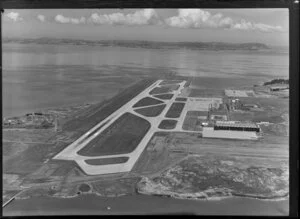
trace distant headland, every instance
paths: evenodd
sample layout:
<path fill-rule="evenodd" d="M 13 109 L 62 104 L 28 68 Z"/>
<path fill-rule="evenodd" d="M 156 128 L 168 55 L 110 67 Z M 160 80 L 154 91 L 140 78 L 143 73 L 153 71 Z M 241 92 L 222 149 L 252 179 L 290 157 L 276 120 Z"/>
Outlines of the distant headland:
<path fill-rule="evenodd" d="M 178 49 L 182 48 L 194 50 L 267 50 L 271 48 L 263 43 L 238 43 L 216 42 L 167 42 L 145 41 L 121 40 L 103 40 L 95 41 L 76 39 L 69 39 L 47 38 L 28 39 L 16 38 L 3 38 L 3 43 L 11 43 L 32 44 L 30 43 L 37 44 L 47 44 L 70 45 L 94 45 L 105 46 L 109 47 L 114 46 L 134 48 L 160 49 Z"/>

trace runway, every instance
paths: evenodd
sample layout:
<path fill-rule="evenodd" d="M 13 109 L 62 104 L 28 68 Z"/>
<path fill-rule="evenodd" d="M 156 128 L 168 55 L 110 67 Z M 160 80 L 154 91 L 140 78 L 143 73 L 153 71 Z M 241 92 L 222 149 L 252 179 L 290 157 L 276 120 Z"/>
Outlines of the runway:
<path fill-rule="evenodd" d="M 134 111 L 136 109 L 145 108 L 163 104 L 162 103 L 143 107 L 133 108 L 133 105 L 141 99 L 148 97 L 159 99 L 149 94 L 152 89 L 159 87 L 162 80 L 158 80 L 116 111 L 109 116 L 104 120 L 91 129 L 74 142 L 68 146 L 62 151 L 52 158 L 54 159 L 61 160 L 74 160 L 83 170 L 86 174 L 91 175 L 105 174 L 125 172 L 129 172 L 132 168 L 148 144 L 155 132 L 189 132 L 200 133 L 196 131 L 187 131 L 182 129 L 182 125 L 187 111 L 186 104 L 179 118 L 174 119 L 178 121 L 176 127 L 170 130 L 162 129 L 158 128 L 161 121 L 165 119 L 170 119 L 165 117 L 166 114 L 172 104 L 184 88 L 185 81 L 178 83 L 179 87 L 178 89 L 169 93 L 174 94 L 172 98 L 168 100 L 162 100 L 166 106 L 158 117 L 146 117 Z M 148 121 L 151 125 L 151 127 L 139 143 L 135 150 L 131 153 L 123 154 L 100 156 L 82 156 L 77 153 L 80 149 L 84 148 L 89 142 L 100 134 L 122 115 L 127 112 L 131 113 Z M 129 157 L 127 163 L 103 165 L 89 165 L 84 161 L 88 159 L 107 158 L 113 158 L 116 157 Z"/>

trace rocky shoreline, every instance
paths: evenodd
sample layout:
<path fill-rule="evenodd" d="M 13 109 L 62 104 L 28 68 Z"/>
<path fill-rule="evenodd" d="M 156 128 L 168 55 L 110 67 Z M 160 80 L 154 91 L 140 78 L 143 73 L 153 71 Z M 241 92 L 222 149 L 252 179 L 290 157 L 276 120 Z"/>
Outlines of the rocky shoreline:
<path fill-rule="evenodd" d="M 147 184 L 143 186 L 139 186 L 137 189 L 137 193 L 144 195 L 148 195 L 173 198 L 179 199 L 198 200 L 218 200 L 235 197 L 239 197 L 257 199 L 269 201 L 279 201 L 287 199 L 289 197 L 289 193 L 281 194 L 283 195 L 267 196 L 262 196 L 247 194 L 242 194 L 233 192 L 233 190 L 225 188 L 220 188 L 208 189 L 200 192 L 192 193 L 182 193 L 174 191 L 171 191 L 163 190 L 167 188 L 162 188 L 158 189 L 151 185 L 151 181 L 146 177 L 144 177 L 139 183 L 143 184 Z"/>

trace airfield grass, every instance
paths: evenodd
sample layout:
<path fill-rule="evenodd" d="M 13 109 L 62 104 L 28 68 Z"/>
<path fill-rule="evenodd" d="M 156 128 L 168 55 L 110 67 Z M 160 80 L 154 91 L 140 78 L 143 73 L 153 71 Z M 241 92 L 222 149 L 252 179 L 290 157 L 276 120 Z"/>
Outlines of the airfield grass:
<path fill-rule="evenodd" d="M 104 197 L 115 197 L 120 195 L 131 194 L 135 194 L 135 186 L 139 179 L 138 177 L 131 177 L 129 178 L 125 178 L 114 180 L 102 180 L 96 181 L 91 183 L 94 192 Z"/>
<path fill-rule="evenodd" d="M 128 161 L 129 157 L 116 157 L 112 158 L 105 158 L 93 159 L 89 159 L 85 160 L 86 163 L 90 165 L 102 165 L 117 164 L 124 163 Z"/>
<path fill-rule="evenodd" d="M 230 115 L 230 119 L 236 121 L 247 121 L 258 122 L 262 122 L 279 123 L 284 122 L 284 119 L 278 114 L 272 112 L 264 111 L 262 112 L 231 112 Z"/>
<path fill-rule="evenodd" d="M 170 99 L 175 95 L 172 94 L 163 94 L 159 95 L 155 95 L 154 97 L 165 100 L 169 100 Z"/>
<path fill-rule="evenodd" d="M 151 117 L 155 117 L 161 114 L 161 113 L 165 107 L 166 105 L 165 104 L 161 105 L 160 105 L 149 107 L 137 109 L 134 111 L 144 116 Z"/>
<path fill-rule="evenodd" d="M 156 132 L 148 143 L 146 148 L 141 155 L 135 164 L 131 172 L 138 174 L 146 175 L 151 174 L 149 175 L 155 174 L 155 175 L 167 168 L 175 162 L 177 162 L 188 154 L 184 153 L 172 153 L 167 146 L 170 138 L 166 137 L 170 135 L 166 132 Z"/>
<path fill-rule="evenodd" d="M 179 102 L 174 102 L 170 107 L 167 113 L 166 112 L 166 117 L 169 118 L 176 118 L 180 117 L 182 111 L 185 105 L 185 103 Z"/>
<path fill-rule="evenodd" d="M 206 111 L 188 111 L 184 120 L 184 122 L 182 127 L 184 130 L 197 131 L 201 131 L 203 130 L 202 125 L 201 127 L 202 122 L 206 122 L 207 120 L 203 118 L 198 118 L 201 117 L 208 117 L 208 112 Z"/>
<path fill-rule="evenodd" d="M 15 142 L 19 143 L 40 142 L 46 142 L 50 137 L 55 135 L 55 131 L 52 129 L 48 130 L 44 129 L 21 129 L 17 130 L 9 129 L 3 129 L 2 133 L 3 137 L 3 142 Z"/>
<path fill-rule="evenodd" d="M 178 85 L 165 85 L 167 86 L 156 87 L 150 91 L 150 93 L 151 95 L 156 94 L 168 93 L 176 90 L 181 86 Z"/>
<path fill-rule="evenodd" d="M 179 101 L 187 101 L 187 98 L 182 97 L 178 97 L 174 100 Z"/>
<path fill-rule="evenodd" d="M 78 189 L 80 192 L 87 192 L 91 190 L 90 186 L 87 184 L 84 183 L 80 185 Z"/>
<path fill-rule="evenodd" d="M 223 97 L 224 95 L 224 90 L 214 89 L 191 89 L 191 93 L 190 91 L 189 97 L 208 97 L 206 98 L 213 97 Z"/>
<path fill-rule="evenodd" d="M 149 106 L 163 103 L 164 102 L 150 97 L 146 97 L 141 99 L 138 102 L 132 106 L 134 107 L 138 107 Z"/>
<path fill-rule="evenodd" d="M 144 136 L 150 127 L 150 123 L 147 121 L 139 117 L 129 113 L 125 113 L 112 124 L 98 136 L 88 143 L 89 144 L 77 152 L 79 155 L 86 156 L 94 156 L 109 155 L 124 154 L 132 152 L 138 145 L 140 141 Z"/>
<path fill-rule="evenodd" d="M 162 120 L 158 127 L 161 129 L 174 129 L 176 127 L 177 121 L 175 120 Z"/>
<path fill-rule="evenodd" d="M 208 116 L 208 111 L 188 111 L 187 114 L 187 116 L 195 116 L 193 117 L 202 116 Z"/>
<path fill-rule="evenodd" d="M 201 131 L 202 129 L 201 124 L 202 120 L 198 119 L 197 116 L 186 115 L 186 116 L 183 123 L 182 129 L 192 131 Z"/>
<path fill-rule="evenodd" d="M 159 85 L 166 85 L 173 84 L 177 84 L 182 82 L 182 80 L 163 80 L 162 83 L 161 81 Z"/>

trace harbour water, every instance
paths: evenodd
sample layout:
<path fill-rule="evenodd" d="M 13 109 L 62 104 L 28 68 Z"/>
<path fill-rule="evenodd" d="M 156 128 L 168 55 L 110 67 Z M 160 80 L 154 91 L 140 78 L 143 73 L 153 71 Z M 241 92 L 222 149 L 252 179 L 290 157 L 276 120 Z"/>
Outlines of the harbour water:
<path fill-rule="evenodd" d="M 272 50 L 268 52 L 256 51 L 213 51 L 178 49 L 156 49 L 109 47 L 82 45 L 52 45 L 5 43 L 3 47 L 3 117 L 16 116 L 39 109 L 92 102 L 99 102 L 114 95 L 121 89 L 129 85 L 143 76 L 171 72 L 181 75 L 195 77 L 208 77 L 217 79 L 211 81 L 219 86 L 226 86 L 237 83 L 231 79 L 239 80 L 240 85 L 252 85 L 256 82 L 264 81 L 275 78 L 288 78 L 289 57 L 287 52 L 278 52 Z M 226 83 L 222 78 L 229 79 Z M 213 85 L 205 83 L 209 86 Z"/>

